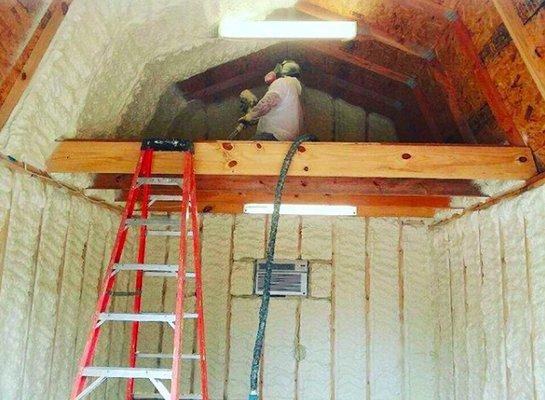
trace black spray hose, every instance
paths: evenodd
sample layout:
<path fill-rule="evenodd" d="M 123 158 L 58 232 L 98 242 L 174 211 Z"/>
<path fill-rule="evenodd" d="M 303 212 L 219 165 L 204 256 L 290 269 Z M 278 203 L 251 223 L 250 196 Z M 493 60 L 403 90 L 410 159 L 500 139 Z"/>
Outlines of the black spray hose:
<path fill-rule="evenodd" d="M 266 270 L 264 282 L 263 292 L 259 314 L 259 321 L 254 348 L 253 355 L 250 378 L 250 389 L 249 400 L 258 400 L 258 395 L 257 389 L 258 383 L 258 379 L 264 336 L 267 320 L 270 297 L 270 289 L 272 270 L 272 262 L 274 258 L 275 244 L 278 226 L 282 192 L 284 187 L 285 181 L 292 159 L 301 143 L 308 141 L 316 141 L 315 135 L 303 135 L 293 142 L 284 159 L 277 183 L 275 191 L 274 207 L 271 219 L 270 233 L 267 247 L 266 262 Z"/>

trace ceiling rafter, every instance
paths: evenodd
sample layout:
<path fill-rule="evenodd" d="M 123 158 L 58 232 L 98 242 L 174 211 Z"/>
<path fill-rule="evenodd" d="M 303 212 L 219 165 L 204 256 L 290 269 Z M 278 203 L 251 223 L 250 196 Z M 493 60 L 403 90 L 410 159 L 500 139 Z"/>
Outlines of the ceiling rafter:
<path fill-rule="evenodd" d="M 309 42 L 303 46 L 307 48 L 321 53 L 354 66 L 368 70 L 380 75 L 401 83 L 413 88 L 417 86 L 417 83 L 415 77 L 402 73 L 394 71 L 389 68 L 376 64 L 360 56 L 357 56 L 330 43 L 321 43 Z"/>
<path fill-rule="evenodd" d="M 345 17 L 303 0 L 298 2 L 295 6 L 297 10 L 306 14 L 320 19 L 329 20 L 343 20 L 348 19 L 357 21 L 358 25 L 358 33 L 357 40 L 364 40 L 371 39 L 397 49 L 403 52 L 429 61 L 435 58 L 435 53 L 432 48 L 427 48 L 416 43 L 408 42 L 402 43 L 390 34 L 378 27 L 364 20 L 363 16 L 358 15 L 357 18 L 347 18 Z"/>

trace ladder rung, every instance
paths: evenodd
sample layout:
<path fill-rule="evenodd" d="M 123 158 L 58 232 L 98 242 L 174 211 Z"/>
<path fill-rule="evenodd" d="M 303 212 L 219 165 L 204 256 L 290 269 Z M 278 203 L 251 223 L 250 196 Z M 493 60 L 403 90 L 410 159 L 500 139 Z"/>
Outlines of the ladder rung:
<path fill-rule="evenodd" d="M 100 322 L 109 321 L 117 321 L 140 322 L 161 322 L 174 323 L 175 319 L 175 314 L 155 313 L 100 313 L 99 318 Z M 196 313 L 184 313 L 183 319 L 193 319 L 197 318 L 198 314 Z"/>
<path fill-rule="evenodd" d="M 172 226 L 180 226 L 180 219 L 164 218 L 156 217 L 154 218 L 131 218 L 126 220 L 126 225 L 129 226 L 155 225 Z"/>
<path fill-rule="evenodd" d="M 171 277 L 177 276 L 177 272 L 179 267 L 177 264 L 116 264 L 114 268 L 114 272 L 125 271 L 144 271 L 146 276 Z M 186 278 L 195 278 L 195 272 L 186 272 Z"/>
<path fill-rule="evenodd" d="M 113 297 L 131 297 L 139 295 L 143 294 L 142 293 L 142 291 L 112 291 L 108 293 L 110 294 L 109 295 Z"/>
<path fill-rule="evenodd" d="M 177 264 L 151 264 L 144 263 L 140 264 L 136 263 L 128 263 L 124 264 L 116 264 L 113 271 L 133 271 L 166 272 L 177 272 L 179 267 Z"/>
<path fill-rule="evenodd" d="M 160 236 L 177 237 L 181 236 L 181 232 L 179 231 L 170 231 L 164 230 L 160 231 L 154 230 L 148 230 L 147 233 L 148 236 Z M 192 237 L 192 232 L 188 230 L 188 237 Z"/>
<path fill-rule="evenodd" d="M 149 197 L 149 201 L 152 202 L 181 202 L 182 200 L 182 196 L 180 195 L 150 195 Z"/>
<path fill-rule="evenodd" d="M 164 400 L 164 398 L 159 394 L 134 394 L 133 397 L 134 400 Z M 185 394 L 179 396 L 179 400 L 201 400 L 202 396 L 199 394 Z"/>
<path fill-rule="evenodd" d="M 155 177 L 139 177 L 137 181 L 137 185 L 142 185 L 146 184 L 150 185 L 169 186 L 182 186 L 183 181 L 182 178 Z"/>
<path fill-rule="evenodd" d="M 137 353 L 137 357 L 139 358 L 146 359 L 173 359 L 173 355 L 170 353 Z M 198 354 L 182 354 L 181 357 L 183 359 L 190 360 L 188 359 L 196 360 L 200 359 L 200 355 Z"/>
<path fill-rule="evenodd" d="M 126 378 L 144 378 L 167 379 L 171 379 L 172 375 L 171 369 L 145 368 L 110 367 L 85 367 L 83 371 L 82 375 L 88 377 Z"/>

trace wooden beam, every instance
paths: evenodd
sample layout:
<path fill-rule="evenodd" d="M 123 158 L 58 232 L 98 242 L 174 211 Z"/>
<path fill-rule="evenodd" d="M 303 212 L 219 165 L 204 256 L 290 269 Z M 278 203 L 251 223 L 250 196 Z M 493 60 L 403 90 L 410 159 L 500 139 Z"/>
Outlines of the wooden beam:
<path fill-rule="evenodd" d="M 462 51 L 472 64 L 474 75 L 481 88 L 494 115 L 499 125 L 505 132 L 507 139 L 511 145 L 518 146 L 524 146 L 525 144 L 520 133 L 514 124 L 512 116 L 509 112 L 495 84 L 490 76 L 486 67 L 482 62 L 472 40 L 471 34 L 466 26 L 459 17 L 453 24 L 454 32 Z"/>
<path fill-rule="evenodd" d="M 2 83 L 0 87 L 0 129 L 4 126 L 23 93 L 26 89 L 49 45 L 68 10 L 71 0 L 54 0 L 49 7 L 42 19 L 11 71 Z"/>
<path fill-rule="evenodd" d="M 527 180 L 525 184 L 522 187 L 516 188 L 507 192 L 494 197 L 491 197 L 482 203 L 476 204 L 467 208 L 460 213 L 447 218 L 436 223 L 431 227 L 434 228 L 441 226 L 460 218 L 464 215 L 489 208 L 504 201 L 518 197 L 528 191 L 536 189 L 545 185 L 545 173 L 541 173 Z"/>
<path fill-rule="evenodd" d="M 358 40 L 369 38 L 376 41 L 411 55 L 428 60 L 432 59 L 435 56 L 433 50 L 409 41 L 402 43 L 391 35 L 376 26 L 370 24 L 360 17 L 356 18 L 348 18 L 330 11 L 306 1 L 299 1 L 294 7 L 299 11 L 316 18 L 324 20 L 357 20 L 359 33 L 357 39 Z"/>
<path fill-rule="evenodd" d="M 492 146 L 435 145 L 357 143 L 303 143 L 294 158 L 289 172 L 290 176 L 323 177 L 370 177 L 403 178 L 464 179 L 495 179 L 499 180 L 526 179 L 537 173 L 530 148 L 520 147 Z M 207 141 L 195 143 L 195 166 L 197 175 L 277 176 L 290 142 Z M 98 173 L 132 173 L 140 154 L 140 142 L 80 141 L 65 141 L 60 143 L 47 163 L 47 172 Z M 153 173 L 179 174 L 182 157 L 181 153 L 169 152 L 157 152 L 154 161 Z"/>
<path fill-rule="evenodd" d="M 532 36 L 523 24 L 516 11 L 514 6 L 513 1 L 505 0 L 492 0 L 493 4 L 500 15 L 512 38 L 535 83 L 543 98 L 545 99 L 545 54 L 543 54 L 543 47 L 545 43 L 542 36 L 540 39 L 541 43 L 538 42 L 536 37 Z"/>
<path fill-rule="evenodd" d="M 425 207 L 380 206 L 357 206 L 357 215 L 361 217 L 395 217 L 428 218 L 432 218 L 438 210 L 433 208 Z M 244 203 L 226 203 L 204 202 L 198 202 L 197 207 L 199 212 L 206 213 L 237 214 L 243 213 Z M 180 204 L 175 202 L 170 202 L 166 203 L 154 203 L 149 209 L 154 212 L 180 212 Z"/>
<path fill-rule="evenodd" d="M 436 81 L 441 85 L 446 96 L 448 105 L 462 137 L 466 143 L 475 144 L 477 141 L 467 121 L 460 108 L 457 93 L 453 83 L 448 74 L 442 67 L 437 60 L 433 60 L 430 64 L 431 71 Z"/>
<path fill-rule="evenodd" d="M 439 131 L 439 128 L 437 124 L 434 116 L 431 111 L 430 105 L 425 95 L 420 87 L 414 87 L 413 92 L 417 104 L 420 111 L 423 116 L 427 126 L 432 140 L 438 143 L 445 142 Z"/>
<path fill-rule="evenodd" d="M 333 194 L 356 193 L 363 195 L 402 196 L 445 196 L 486 197 L 478 187 L 470 181 L 464 180 L 414 179 L 384 178 L 345 178 L 297 177 L 287 176 L 284 188 L 284 193 L 329 193 Z M 274 176 L 262 176 L 258 177 L 246 176 L 230 176 L 198 175 L 196 179 L 197 189 L 202 191 L 211 190 L 218 190 L 238 192 L 274 193 L 276 183 L 278 178 Z M 92 189 L 115 189 L 128 190 L 133 176 L 129 174 L 96 174 Z M 177 189 L 164 188 L 164 194 L 176 194 Z"/>
<path fill-rule="evenodd" d="M 283 192 L 282 200 L 284 203 L 301 204 L 340 205 L 366 206 L 411 207 L 423 207 L 441 209 L 445 209 L 450 208 L 450 197 L 444 196 L 395 196 L 373 195 L 362 195 L 358 193 L 305 193 Z M 256 192 L 247 192 L 228 190 L 197 190 L 197 202 L 208 203 L 272 203 L 274 200 L 274 193 Z M 160 188 L 155 189 L 150 193 L 156 195 L 173 195 L 172 190 Z M 116 201 L 127 201 L 129 190 L 123 190 L 117 196 Z M 180 191 L 178 188 L 178 195 Z"/>
<path fill-rule="evenodd" d="M 351 65 L 371 71 L 377 74 L 412 87 L 416 84 L 415 78 L 392 70 L 388 68 L 374 63 L 360 56 L 355 55 L 343 50 L 337 46 L 329 43 L 324 43 L 308 42 L 303 46 L 309 49 L 334 58 L 340 61 L 347 63 Z"/>

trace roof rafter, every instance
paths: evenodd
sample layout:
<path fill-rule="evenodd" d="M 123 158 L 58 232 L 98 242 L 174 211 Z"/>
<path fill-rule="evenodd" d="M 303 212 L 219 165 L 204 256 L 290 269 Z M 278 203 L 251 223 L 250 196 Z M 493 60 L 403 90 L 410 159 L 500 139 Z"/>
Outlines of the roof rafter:
<path fill-rule="evenodd" d="M 348 18 L 303 0 L 296 4 L 296 9 L 304 13 L 317 18 L 327 20 L 356 20 L 358 24 L 358 35 L 357 40 L 362 40 L 371 39 L 397 49 L 403 52 L 423 59 L 430 60 L 434 58 L 435 54 L 433 50 L 415 43 L 408 42 L 402 43 L 390 34 L 380 28 L 365 21 L 362 17 L 355 18 Z"/>
<path fill-rule="evenodd" d="M 389 68 L 376 64 L 360 56 L 357 56 L 332 44 L 309 42 L 303 47 L 316 51 L 352 65 L 361 68 L 371 71 L 377 74 L 398 82 L 402 83 L 412 88 L 416 87 L 417 83 L 415 78 L 406 74 L 394 71 Z"/>

